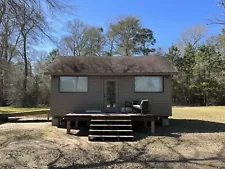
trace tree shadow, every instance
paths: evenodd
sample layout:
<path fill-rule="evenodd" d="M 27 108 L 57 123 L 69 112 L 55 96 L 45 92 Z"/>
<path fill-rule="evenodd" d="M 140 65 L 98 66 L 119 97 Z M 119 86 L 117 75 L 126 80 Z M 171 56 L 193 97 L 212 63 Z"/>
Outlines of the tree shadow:
<path fill-rule="evenodd" d="M 46 123 L 44 122 L 48 123 L 46 122 L 51 122 L 51 120 L 48 121 L 47 119 L 37 119 L 39 118 L 35 119 L 26 119 L 17 117 L 15 118 L 16 117 L 12 118 L 4 119 L 0 120 L 0 126 L 1 124 L 10 123 Z"/>
<path fill-rule="evenodd" d="M 205 162 L 210 167 L 218 168 L 220 167 L 218 163 L 213 163 L 214 161 L 219 162 L 225 165 L 225 161 L 224 154 L 225 147 L 221 148 L 220 152 L 214 156 L 207 157 L 201 157 L 197 151 L 193 148 L 197 155 L 192 157 L 186 157 L 182 154 L 175 147 L 184 143 L 178 139 L 184 133 L 208 133 L 225 132 L 225 123 L 220 123 L 200 120 L 188 119 L 170 119 L 170 125 L 162 127 L 157 125 L 156 130 L 156 136 L 160 136 L 173 137 L 176 144 L 168 144 L 167 141 L 160 137 L 156 137 L 153 139 L 148 139 L 135 143 L 123 142 L 121 148 L 117 151 L 118 154 L 115 159 L 106 159 L 100 150 L 93 158 L 89 148 L 83 149 L 79 146 L 74 149 L 74 148 L 64 150 L 64 147 L 57 148 L 56 155 L 57 157 L 48 163 L 47 167 L 50 169 L 74 169 L 79 168 L 83 169 L 90 168 L 112 168 L 116 166 L 120 167 L 129 164 L 130 168 L 135 168 L 135 165 L 140 165 L 144 168 L 170 168 L 175 165 L 179 164 L 180 166 L 185 165 L 193 165 L 198 166 L 201 168 L 206 168 Z M 155 142 L 162 144 L 164 148 L 169 149 L 169 153 L 170 152 L 177 155 L 177 158 L 173 159 L 166 156 L 162 157 L 156 154 L 152 154 L 147 151 L 154 151 L 153 149 L 149 149 L 149 145 L 153 144 Z M 134 136 L 138 138 L 135 140 L 140 140 L 150 136 L 149 129 L 144 129 L 144 126 L 140 125 L 135 128 L 135 134 L 139 134 Z M 77 162 L 74 158 L 70 156 L 70 152 L 82 152 L 77 154 L 88 159 L 86 163 Z M 88 136 L 88 127 L 81 127 L 79 131 L 73 135 L 80 136 Z M 17 140 L 24 139 L 24 137 L 28 137 L 31 141 L 41 137 L 41 135 L 35 135 L 35 137 L 20 135 L 12 138 Z M 60 161 L 65 161 L 68 160 L 66 166 L 60 166 Z M 10 142 L 10 140 L 5 141 L 1 147 L 6 147 Z M 97 146 L 97 144 L 93 144 L 92 146 Z M 212 163 L 208 163 L 207 161 L 212 161 Z M 130 166 L 134 164 L 134 167 Z M 51 144 L 55 144 L 54 142 Z"/>
<path fill-rule="evenodd" d="M 5 120 L 0 120 L 0 125 L 7 123 L 7 121 Z"/>
<path fill-rule="evenodd" d="M 225 123 L 214 122 L 201 120 L 191 119 L 170 119 L 170 125 L 168 126 L 164 126 L 156 125 L 156 131 L 154 135 L 155 136 L 165 136 L 169 137 L 178 138 L 183 134 L 181 133 L 208 133 L 225 132 Z M 150 124 L 148 124 L 148 128 L 144 128 L 144 123 L 135 123 L 137 124 L 133 125 L 134 135 L 135 141 L 139 141 L 146 138 L 147 137 L 152 135 L 151 133 Z M 82 126 L 84 127 L 79 127 L 78 132 L 74 134 L 72 132 L 72 135 L 79 136 L 88 136 L 88 129 L 90 128 Z"/>
<path fill-rule="evenodd" d="M 214 122 L 210 121 L 199 120 L 193 119 L 170 119 L 170 125 L 165 127 L 160 127 L 158 131 L 158 133 L 162 134 L 181 133 L 212 133 L 221 132 L 225 132 L 225 123 Z"/>
<path fill-rule="evenodd" d="M 223 123 L 208 121 L 192 119 L 170 119 L 170 125 L 168 126 L 161 126 L 157 125 L 156 128 L 155 136 L 164 136 L 178 138 L 183 134 L 181 133 L 208 133 L 225 132 L 225 123 Z M 137 141 L 140 140 L 147 138 L 145 137 L 151 136 L 150 131 L 150 127 L 146 129 L 147 128 L 143 128 L 143 126 L 139 126 L 134 130 L 135 132 L 135 137 Z"/>
<path fill-rule="evenodd" d="M 80 127 L 77 133 L 73 134 L 72 132 L 71 135 L 79 136 L 83 137 L 84 136 L 88 136 L 89 132 L 89 128 L 87 127 Z"/>
<path fill-rule="evenodd" d="M 57 166 L 54 162 L 60 160 L 57 158 L 48 164 L 48 169 L 75 169 L 80 168 L 78 169 L 101 168 L 115 168 L 116 165 L 119 168 L 125 168 L 120 166 L 129 164 L 129 168 L 139 168 L 134 166 L 137 164 L 143 166 L 140 168 L 170 168 L 174 165 L 186 166 L 188 169 L 187 165 L 192 165 L 197 166 L 201 168 L 210 167 L 217 168 L 221 167 L 216 163 L 204 164 L 204 162 L 211 161 L 219 161 L 223 164 L 225 164 L 225 158 L 221 156 L 221 152 L 223 152 L 224 146 L 220 152 L 214 156 L 203 158 L 196 156 L 188 158 L 186 157 L 176 150 L 176 146 L 174 147 L 169 145 L 162 139 L 158 139 L 150 142 L 147 142 L 140 147 L 131 144 L 125 143 L 123 145 L 120 149 L 116 158 L 112 160 L 107 160 L 101 153 L 97 154 L 94 159 L 90 159 L 89 152 L 90 151 L 79 148 L 79 151 L 81 151 L 83 156 L 87 158 L 87 160 L 92 160 L 87 163 L 80 163 L 73 161 L 71 165 L 65 166 Z M 156 142 L 156 141 L 161 143 L 164 147 L 169 149 L 170 152 L 175 154 L 179 157 L 175 159 L 165 159 L 160 156 L 154 155 L 154 157 L 148 154 L 149 149 L 148 148 L 149 144 Z M 58 157 L 64 157 L 61 153 Z M 134 149 L 134 152 L 129 151 Z M 195 150 L 197 155 L 198 151 Z M 131 167 L 131 164 L 135 165 Z"/>
<path fill-rule="evenodd" d="M 16 118 L 11 119 L 9 118 L 8 122 L 13 123 L 40 123 L 47 122 L 51 122 L 51 120 L 48 121 L 47 119 L 30 119 Z"/>
<path fill-rule="evenodd" d="M 0 114 L 0 125 L 6 123 L 8 120 L 8 116 L 5 114 Z"/>

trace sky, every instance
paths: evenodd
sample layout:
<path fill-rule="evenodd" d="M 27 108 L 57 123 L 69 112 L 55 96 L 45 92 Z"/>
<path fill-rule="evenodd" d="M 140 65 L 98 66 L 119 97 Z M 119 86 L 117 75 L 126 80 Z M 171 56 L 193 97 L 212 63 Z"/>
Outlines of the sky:
<path fill-rule="evenodd" d="M 60 39 L 61 36 L 65 35 L 66 30 L 65 25 L 69 20 L 78 19 L 90 25 L 96 26 L 100 26 L 106 29 L 110 22 L 115 22 L 118 18 L 130 15 L 138 17 L 141 21 L 142 26 L 149 28 L 153 31 L 155 38 L 157 42 L 155 47 L 160 47 L 164 49 L 168 49 L 173 43 L 177 42 L 183 31 L 194 25 L 206 25 L 208 29 L 208 33 L 207 36 L 215 35 L 220 33 L 223 27 L 219 25 L 210 24 L 210 20 L 220 17 L 222 17 L 223 8 L 218 5 L 218 0 L 72 0 L 67 1 L 74 6 L 73 13 L 62 13 L 59 15 L 57 20 L 55 17 L 49 17 L 48 20 L 53 28 L 54 29 L 53 34 L 56 38 Z M 47 42 L 40 45 L 36 48 L 49 52 L 56 46 L 52 44 Z"/>

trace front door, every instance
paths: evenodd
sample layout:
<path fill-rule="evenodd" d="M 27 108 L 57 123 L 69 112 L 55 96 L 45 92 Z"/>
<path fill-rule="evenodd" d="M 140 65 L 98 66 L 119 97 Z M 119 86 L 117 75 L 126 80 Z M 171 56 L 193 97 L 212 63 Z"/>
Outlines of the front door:
<path fill-rule="evenodd" d="M 118 93 L 117 80 L 113 79 L 108 79 L 104 81 L 104 112 L 107 113 L 117 113 L 118 105 L 118 101 L 117 96 L 118 98 Z"/>

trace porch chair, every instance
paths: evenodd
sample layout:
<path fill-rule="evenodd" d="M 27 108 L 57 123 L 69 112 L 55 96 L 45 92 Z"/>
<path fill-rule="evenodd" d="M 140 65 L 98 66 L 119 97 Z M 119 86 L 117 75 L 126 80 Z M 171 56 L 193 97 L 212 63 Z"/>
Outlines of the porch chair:
<path fill-rule="evenodd" d="M 125 105 L 124 109 L 123 109 L 125 113 L 135 113 L 136 111 L 133 107 L 133 105 L 137 105 L 142 103 L 141 102 L 140 100 L 133 100 L 132 102 L 128 101 L 125 101 Z"/>
<path fill-rule="evenodd" d="M 125 105 L 123 109 L 122 107 L 122 111 L 125 113 L 133 113 L 133 103 L 128 101 L 125 101 Z"/>
<path fill-rule="evenodd" d="M 140 104 L 133 104 L 132 108 L 133 106 L 133 112 L 144 114 L 149 114 L 150 113 L 149 110 L 149 101 L 147 100 L 142 100 Z"/>

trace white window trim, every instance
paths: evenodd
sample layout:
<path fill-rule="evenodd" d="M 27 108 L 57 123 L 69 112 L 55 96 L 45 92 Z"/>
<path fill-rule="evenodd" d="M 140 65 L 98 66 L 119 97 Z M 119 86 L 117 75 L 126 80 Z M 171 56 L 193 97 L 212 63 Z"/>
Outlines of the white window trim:
<path fill-rule="evenodd" d="M 164 77 L 162 76 L 135 76 L 134 79 L 134 89 L 135 93 L 163 93 L 164 91 Z M 160 77 L 162 80 L 162 90 L 158 91 L 146 91 L 148 90 L 138 91 L 136 89 L 136 77 Z"/>
<path fill-rule="evenodd" d="M 90 79 L 86 76 L 59 76 L 58 85 L 58 91 L 61 93 L 87 93 L 89 89 L 89 84 L 88 86 L 89 82 L 88 80 Z M 61 82 L 60 78 L 62 77 L 71 77 L 76 78 L 74 77 L 80 78 L 78 77 L 83 77 L 87 78 L 87 90 L 85 91 L 68 91 L 70 90 L 66 91 L 61 91 Z"/>

